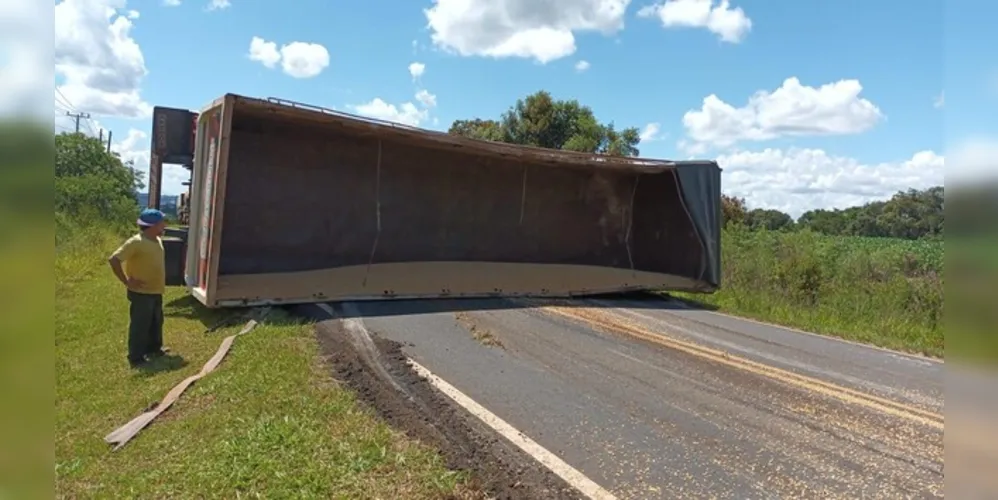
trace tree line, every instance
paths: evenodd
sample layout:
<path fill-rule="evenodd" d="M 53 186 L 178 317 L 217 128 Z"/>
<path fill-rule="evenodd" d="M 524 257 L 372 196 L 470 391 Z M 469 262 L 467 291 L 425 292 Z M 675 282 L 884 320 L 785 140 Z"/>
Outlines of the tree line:
<path fill-rule="evenodd" d="M 519 100 L 497 119 L 472 118 L 453 121 L 448 133 L 477 139 L 555 149 L 618 156 L 639 156 L 640 133 L 636 127 L 618 129 L 613 122 L 601 123 L 590 108 L 574 100 L 556 100 L 549 92 L 541 90 Z M 923 190 L 910 190 L 898 193 L 889 200 L 869 203 L 862 206 L 830 210 L 821 209 L 808 211 L 795 220 L 788 214 L 772 209 L 748 209 L 744 199 L 724 195 L 721 200 L 725 225 L 739 224 L 749 228 L 782 231 L 807 229 L 828 235 L 886 237 L 913 239 L 941 237 L 943 226 L 943 190 L 941 186 Z"/>
<path fill-rule="evenodd" d="M 725 226 L 736 224 L 753 229 L 782 230 L 786 231 L 806 229 L 827 235 L 846 236 L 885 237 L 907 239 L 930 239 L 942 237 L 944 224 L 944 187 L 939 186 L 921 190 L 911 189 L 899 192 L 887 201 L 876 201 L 844 209 L 818 209 L 807 211 L 795 220 L 788 214 L 772 209 L 747 209 L 744 199 L 723 195 L 722 200 L 722 209 Z"/>

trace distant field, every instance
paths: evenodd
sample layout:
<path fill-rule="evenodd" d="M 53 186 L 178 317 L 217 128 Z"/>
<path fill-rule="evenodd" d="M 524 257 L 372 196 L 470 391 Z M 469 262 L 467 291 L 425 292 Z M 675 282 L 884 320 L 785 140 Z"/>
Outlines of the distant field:
<path fill-rule="evenodd" d="M 681 295 L 686 298 L 716 306 L 727 312 L 890 348 L 942 357 L 945 350 L 942 321 L 944 249 L 942 241 L 919 241 L 879 238 L 827 236 L 810 232 L 778 232 L 735 229 L 725 231 L 722 237 L 722 290 L 712 295 Z"/>

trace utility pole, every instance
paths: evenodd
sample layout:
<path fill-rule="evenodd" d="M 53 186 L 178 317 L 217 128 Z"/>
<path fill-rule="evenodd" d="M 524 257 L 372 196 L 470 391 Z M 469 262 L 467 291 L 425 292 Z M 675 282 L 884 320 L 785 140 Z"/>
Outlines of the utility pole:
<path fill-rule="evenodd" d="M 110 153 L 111 149 L 112 130 L 108 130 L 107 143 L 107 152 Z"/>
<path fill-rule="evenodd" d="M 80 119 L 82 118 L 87 119 L 91 118 L 89 113 L 77 113 L 75 114 L 67 111 L 65 115 L 70 117 L 75 118 L 75 133 L 79 133 L 80 125 Z"/>

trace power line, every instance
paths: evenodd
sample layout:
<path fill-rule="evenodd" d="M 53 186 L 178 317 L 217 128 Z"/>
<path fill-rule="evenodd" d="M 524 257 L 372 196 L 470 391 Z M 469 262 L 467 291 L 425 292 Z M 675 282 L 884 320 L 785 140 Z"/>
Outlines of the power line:
<path fill-rule="evenodd" d="M 90 113 L 75 113 L 66 112 L 66 116 L 68 116 L 75 119 L 75 132 L 79 134 L 80 128 L 80 118 L 90 119 Z"/>
<path fill-rule="evenodd" d="M 61 104 L 67 107 L 73 111 L 77 111 L 69 99 L 65 97 L 65 96 L 58 87 L 55 87 L 55 91 L 58 96 L 62 98 Z"/>
<path fill-rule="evenodd" d="M 91 135 L 96 137 L 98 135 L 97 128 L 95 125 L 94 121 L 90 119 L 89 115 L 86 116 L 87 120 L 84 122 L 88 130 L 90 131 Z"/>
<path fill-rule="evenodd" d="M 98 138 L 103 144 L 103 128 L 99 127 L 96 122 L 92 119 L 90 113 L 79 112 L 69 99 L 64 95 L 58 87 L 54 87 L 57 96 L 55 100 L 56 108 L 56 112 L 63 111 L 67 117 L 75 118 L 75 132 L 80 133 L 80 120 L 85 118 L 84 124 L 94 138 Z M 112 132 L 109 129 L 107 137 L 107 151 L 110 153 Z M 67 129 L 67 127 L 59 126 L 63 129 Z"/>
<path fill-rule="evenodd" d="M 68 111 L 76 111 L 74 107 L 73 107 L 67 103 L 59 99 L 55 99 L 55 108 L 60 109 Z"/>
<path fill-rule="evenodd" d="M 75 127 L 77 134 L 80 129 L 80 118 L 84 118 L 87 120 L 84 124 L 93 136 L 97 135 L 96 124 L 91 118 L 90 113 L 81 113 L 61 91 L 57 86 L 55 89 L 56 95 L 55 102 L 57 111 L 62 111 L 68 116 L 75 118 Z"/>

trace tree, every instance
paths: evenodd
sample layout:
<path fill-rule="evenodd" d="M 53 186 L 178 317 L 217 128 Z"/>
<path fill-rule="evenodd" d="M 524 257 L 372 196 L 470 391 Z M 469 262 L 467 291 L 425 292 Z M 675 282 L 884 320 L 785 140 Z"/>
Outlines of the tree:
<path fill-rule="evenodd" d="M 942 236 L 944 221 L 944 190 L 942 185 L 924 190 L 910 190 L 897 193 L 890 200 L 870 202 L 864 205 L 844 209 L 826 210 L 822 209 L 806 212 L 798 220 L 798 226 L 831 235 L 841 235 L 902 238 L 906 239 L 937 238 Z"/>
<path fill-rule="evenodd" d="M 503 130 L 499 122 L 495 120 L 488 120 L 475 119 L 471 120 L 455 120 L 447 132 L 453 135 L 459 135 L 476 139 L 502 142 L 504 138 L 503 134 Z"/>
<path fill-rule="evenodd" d="M 920 191 L 912 189 L 905 192 L 899 192 L 890 200 L 884 204 L 883 210 L 880 216 L 884 225 L 890 231 L 889 235 L 898 238 L 916 239 L 929 236 L 942 235 L 943 213 L 943 187 L 935 187 L 928 190 Z"/>
<path fill-rule="evenodd" d="M 764 229 L 773 231 L 789 229 L 793 228 L 794 222 L 791 216 L 778 210 L 770 209 L 753 209 L 745 215 L 746 225 L 752 229 Z"/>
<path fill-rule="evenodd" d="M 63 133 L 55 136 L 55 177 L 61 178 L 95 176 L 107 180 L 113 191 L 113 195 L 134 198 L 141 179 L 141 174 L 122 162 L 117 153 L 108 152 L 105 145 L 98 139 L 79 133 Z"/>
<path fill-rule="evenodd" d="M 140 175 L 128 165 L 122 162 L 118 155 L 107 151 L 106 147 L 100 140 L 77 133 L 66 133 L 55 136 L 55 208 L 58 218 L 70 218 L 84 223 L 109 222 L 118 225 L 129 224 L 134 218 L 137 207 L 136 190 L 140 183 Z"/>
<path fill-rule="evenodd" d="M 545 148 L 619 156 L 637 156 L 640 137 L 637 127 L 616 130 L 613 123 L 603 124 L 598 121 L 590 108 L 582 105 L 576 100 L 555 100 L 547 91 L 539 91 L 515 102 L 498 120 L 471 119 L 454 121 L 448 133 L 474 138 Z"/>
<path fill-rule="evenodd" d="M 725 228 L 731 225 L 745 224 L 747 213 L 745 199 L 722 194 L 721 197 L 722 219 L 722 224 Z"/>

